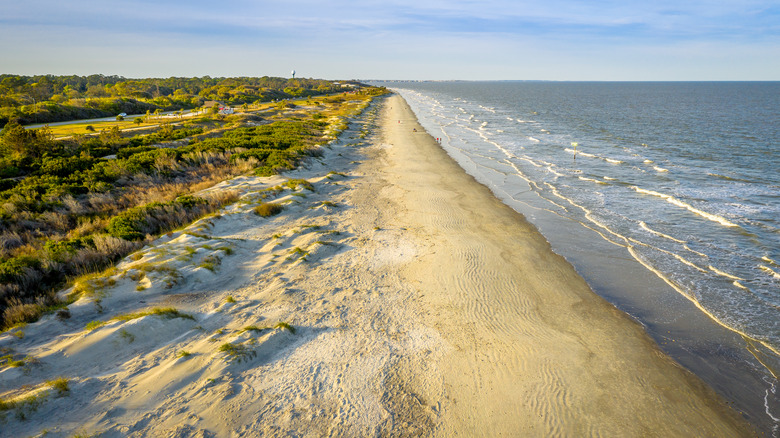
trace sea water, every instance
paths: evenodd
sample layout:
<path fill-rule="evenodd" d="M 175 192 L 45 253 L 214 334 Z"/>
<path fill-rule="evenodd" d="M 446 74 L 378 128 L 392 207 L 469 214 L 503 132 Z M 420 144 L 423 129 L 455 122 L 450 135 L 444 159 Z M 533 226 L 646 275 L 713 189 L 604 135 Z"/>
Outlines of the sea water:
<path fill-rule="evenodd" d="M 703 83 L 408 82 L 383 83 L 404 96 L 428 132 L 472 175 L 492 189 L 502 200 L 525 215 L 549 240 L 554 250 L 568 259 L 597 292 L 636 318 L 672 356 L 701 376 L 763 430 L 776 435 L 780 424 L 780 403 L 776 387 L 780 361 L 780 83 Z"/>

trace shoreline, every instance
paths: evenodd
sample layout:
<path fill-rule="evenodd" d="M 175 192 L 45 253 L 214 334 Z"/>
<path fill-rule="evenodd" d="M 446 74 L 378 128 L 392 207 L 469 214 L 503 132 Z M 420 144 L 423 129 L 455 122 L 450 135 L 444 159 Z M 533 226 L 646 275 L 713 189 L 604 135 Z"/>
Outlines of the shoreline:
<path fill-rule="evenodd" d="M 466 139 L 449 133 L 414 95 L 399 91 L 400 96 L 407 97 L 413 110 L 421 110 L 421 125 L 445 138 L 441 146 L 456 162 L 504 203 L 528 218 L 551 244 L 553 251 L 565 258 L 587 282 L 593 291 L 639 322 L 660 348 L 677 362 L 696 375 L 728 401 L 730 405 L 761 431 L 770 435 L 777 429 L 776 398 L 777 357 L 761 343 L 742 336 L 739 331 L 726 326 L 701 309 L 678 289 L 669 285 L 667 278 L 648 267 L 626 248 L 615 245 L 588 224 L 547 210 L 525 176 L 516 176 L 518 170 L 509 161 L 505 164 L 485 150 L 478 147 L 474 150 L 463 149 Z"/>
<path fill-rule="evenodd" d="M 299 434 L 347 436 L 554 436 L 755 436 L 750 426 L 704 383 L 662 353 L 640 325 L 595 294 L 567 261 L 553 252 L 548 242 L 532 225 L 459 167 L 420 125 L 406 102 L 396 94 L 376 100 L 325 152 L 325 156 L 281 177 L 238 177 L 208 190 L 236 190 L 242 201 L 162 238 L 120 263 L 99 309 L 87 298 L 72 305 L 68 321 L 49 316 L 25 328 L 24 337 L 0 334 L 0 345 L 38 360 L 28 372 L 11 367 L 0 370 L 0 396 L 20 400 L 47 390 L 43 382 L 61 375 L 70 380 L 68 394 L 47 398 L 22 420 L 9 415 L 0 436 L 35 435 L 45 429 L 54 437 L 78 433 L 102 436 L 243 436 Z M 253 209 L 264 201 L 285 206 L 277 216 L 259 217 Z M 189 317 L 164 318 L 141 310 L 171 306 Z M 312 186 L 286 186 L 263 198 L 289 178 L 306 179 Z M 104 323 L 86 331 L 84 326 L 95 319 Z"/>
<path fill-rule="evenodd" d="M 545 238 L 519 214 L 498 200 L 489 189 L 470 176 L 422 129 L 408 105 L 404 102 L 412 124 L 406 129 L 416 129 L 424 139 L 417 142 L 428 162 L 436 159 L 439 172 L 447 172 L 458 180 L 451 185 L 453 199 L 461 201 L 463 210 L 474 209 L 480 210 L 471 214 L 478 217 L 482 212 L 492 220 L 498 220 L 495 216 L 486 213 L 494 213 L 508 221 L 503 229 L 497 228 L 506 235 L 492 232 L 478 236 L 501 248 L 498 254 L 487 258 L 489 267 L 497 273 L 508 274 L 513 268 L 521 273 L 514 285 L 525 283 L 521 290 L 528 288 L 534 279 L 532 291 L 523 290 L 524 299 L 531 301 L 520 304 L 526 310 L 510 309 L 500 300 L 510 300 L 510 297 L 498 297 L 503 291 L 497 288 L 489 299 L 498 299 L 501 309 L 492 306 L 493 315 L 473 315 L 480 325 L 494 324 L 505 329 L 504 338 L 508 348 L 521 348 L 523 367 L 529 367 L 528 362 L 536 362 L 532 372 L 520 372 L 502 382 L 510 387 L 529 375 L 544 376 L 546 389 L 563 392 L 560 397 L 568 407 L 556 406 L 556 400 L 547 400 L 547 408 L 539 408 L 541 418 L 550 415 L 550 411 L 556 411 L 560 414 L 576 405 L 587 405 L 591 395 L 605 391 L 604 385 L 592 385 L 599 380 L 607 379 L 616 387 L 606 391 L 627 404 L 630 397 L 625 398 L 617 396 L 621 391 L 635 391 L 641 388 L 630 388 L 631 381 L 658 379 L 652 388 L 665 388 L 670 392 L 651 395 L 634 394 L 637 405 L 629 409 L 639 413 L 649 406 L 641 404 L 649 399 L 678 396 L 684 394 L 706 405 L 712 400 L 719 401 L 708 407 L 714 414 L 725 407 L 725 403 L 694 376 L 663 354 L 638 324 L 594 293 L 566 260 L 553 253 Z M 668 410 L 673 403 L 666 402 L 651 409 L 665 411 L 662 415 L 656 410 L 654 414 L 672 417 L 664 419 L 658 418 L 657 425 L 666 424 L 674 418 L 685 418 L 685 422 L 693 423 L 693 412 L 683 415 L 680 406 Z M 577 368 L 592 370 L 614 368 L 615 362 L 633 367 L 643 364 L 634 371 L 627 375 L 621 373 L 608 377 L 585 373 L 578 375 Z M 624 412 L 627 423 L 620 425 L 620 421 L 609 420 L 616 429 L 610 431 L 600 430 L 607 435 L 630 435 L 637 432 L 639 424 L 632 424 L 628 412 Z M 520 430 L 536 430 L 545 434 L 553 433 L 560 418 L 548 418 L 547 428 L 536 429 L 527 424 L 519 425 Z M 664 433 L 657 427 L 650 435 L 702 434 L 702 430 L 693 428 L 686 431 L 669 429 Z M 553 339 L 550 346 L 538 340 L 545 336 L 535 331 L 545 332 L 550 329 L 558 335 L 567 334 L 560 339 Z M 576 428 L 568 429 L 568 433 L 592 433 L 600 428 L 590 429 L 593 425 L 578 424 Z M 544 358 L 531 357 L 541 349 L 555 349 L 559 354 Z M 469 189 L 471 199 L 481 198 L 479 207 L 463 201 L 465 188 Z M 495 394 L 487 396 L 479 393 L 486 389 L 475 387 L 469 397 L 493 399 Z M 521 394 L 534 393 L 535 384 L 523 381 Z M 571 341 L 570 335 L 579 330 L 586 332 L 574 335 L 578 340 L 573 344 L 564 347 L 560 341 Z M 512 394 L 504 394 L 508 399 L 498 405 L 524 404 L 519 400 L 512 400 Z M 525 343 L 542 343 L 538 348 L 513 345 L 520 339 Z M 491 357 L 488 353 L 473 351 L 474 357 L 467 361 L 474 365 L 480 355 Z M 449 284 L 458 283 L 458 273 L 450 272 Z M 512 328 L 509 318 L 528 319 Z M 511 374 L 511 369 L 495 369 L 496 374 Z M 464 294 L 465 302 L 457 303 L 465 307 L 474 306 Z M 493 321 L 499 311 L 504 314 L 501 323 Z M 531 248 L 519 248 L 513 241 L 520 241 Z M 541 319 L 533 322 L 533 312 L 527 309 L 534 309 Z M 486 219 L 476 218 L 469 223 L 485 223 Z M 578 380 L 583 387 L 578 389 L 572 380 Z M 490 339 L 486 344 L 495 345 L 498 339 Z M 583 415 L 588 417 L 596 413 L 582 411 Z M 401 141 L 408 141 L 408 137 L 400 133 Z M 504 266 L 500 269 L 496 266 L 498 259 Z M 715 420 L 705 415 L 701 421 Z M 633 429 L 620 429 L 629 423 Z M 583 398 L 577 403 L 573 401 L 578 395 Z M 728 412 L 725 417 L 735 416 L 735 412 Z M 557 284 L 551 277 L 564 280 Z M 447 375 L 457 374 L 454 367 Z M 435 209 L 429 209 L 427 214 L 435 214 Z M 545 401 L 536 400 L 536 404 L 544 405 Z M 616 324 L 614 330 L 607 329 L 612 324 Z M 624 408 L 613 407 L 616 413 Z M 475 427 L 474 432 L 486 430 Z M 580 319 L 580 325 L 571 322 Z M 592 381 L 582 382 L 588 376 Z M 586 313 L 587 317 L 579 318 L 582 313 Z M 713 430 L 712 436 L 720 435 Z M 428 179 L 439 179 L 428 175 Z M 417 205 L 427 205 L 423 201 Z M 552 361 L 558 366 L 550 366 Z M 674 395 L 678 389 L 682 393 Z M 448 363 L 455 363 L 449 358 Z M 407 149 L 406 154 L 413 153 Z M 577 364 L 571 365 L 570 360 Z"/>

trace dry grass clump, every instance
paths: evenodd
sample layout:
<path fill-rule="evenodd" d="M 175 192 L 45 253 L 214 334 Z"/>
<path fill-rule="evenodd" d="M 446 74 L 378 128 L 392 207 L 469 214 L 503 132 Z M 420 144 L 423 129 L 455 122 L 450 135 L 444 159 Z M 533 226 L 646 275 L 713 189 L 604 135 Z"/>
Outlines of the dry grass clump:
<path fill-rule="evenodd" d="M 57 395 L 60 396 L 66 395 L 70 391 L 69 384 L 69 379 L 61 376 L 52 380 L 47 380 L 46 383 L 53 389 L 57 391 Z"/>
<path fill-rule="evenodd" d="M 299 187 L 303 187 L 303 188 L 312 192 L 315 192 L 314 186 L 311 183 L 304 179 L 290 179 L 284 183 L 284 185 L 294 190 L 295 190 Z"/>
<path fill-rule="evenodd" d="M 23 324 L 29 322 L 36 321 L 43 315 L 43 306 L 36 303 L 23 303 L 17 299 L 12 299 L 11 304 L 3 311 L 3 320 L 5 321 L 6 327 L 13 327 L 19 324 Z"/>
<path fill-rule="evenodd" d="M 264 202 L 257 206 L 253 209 L 254 213 L 262 217 L 269 217 L 278 214 L 282 212 L 284 208 L 282 205 L 274 203 L 266 203 Z"/>
<path fill-rule="evenodd" d="M 152 308 L 150 310 L 119 315 L 111 319 L 115 320 L 126 321 L 152 315 L 160 316 L 166 319 L 182 318 L 192 320 L 196 320 L 192 315 L 180 312 L 179 310 L 172 307 L 168 307 L 166 308 Z"/>
<path fill-rule="evenodd" d="M 204 258 L 198 266 L 199 267 L 210 270 L 212 272 L 216 272 L 222 261 L 215 255 L 211 255 Z"/>
<path fill-rule="evenodd" d="M 7 367 L 12 368 L 21 367 L 25 365 L 25 361 L 22 359 L 14 359 L 14 354 L 7 354 L 0 357 L 0 367 Z"/>
<path fill-rule="evenodd" d="M 140 318 L 147 316 L 159 316 L 165 319 L 183 318 L 184 319 L 195 320 L 194 316 L 189 314 L 180 312 L 179 310 L 171 307 L 165 308 L 154 308 L 144 311 L 118 315 L 107 321 L 92 321 L 85 326 L 85 330 L 90 331 L 106 325 L 111 321 L 127 321 Z M 127 336 L 120 333 L 120 336 L 129 340 Z"/>
<path fill-rule="evenodd" d="M 286 330 L 293 334 L 297 333 L 296 332 L 296 329 L 292 326 L 289 324 L 285 322 L 278 322 L 274 327 L 275 329 Z"/>
<path fill-rule="evenodd" d="M 226 360 L 230 361 L 234 361 L 241 362 L 256 357 L 257 353 L 243 344 L 224 343 L 219 347 L 218 351 L 225 354 Z"/>

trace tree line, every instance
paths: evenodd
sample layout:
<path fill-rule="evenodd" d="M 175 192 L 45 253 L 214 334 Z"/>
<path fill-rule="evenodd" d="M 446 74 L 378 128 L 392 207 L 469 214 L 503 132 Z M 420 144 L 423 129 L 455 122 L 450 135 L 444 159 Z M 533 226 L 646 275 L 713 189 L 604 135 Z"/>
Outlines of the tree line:
<path fill-rule="evenodd" d="M 182 77 L 130 79 L 119 76 L 92 75 L 88 76 L 65 76 L 43 75 L 29 76 L 2 74 L 0 78 L 0 126 L 4 126 L 13 119 L 21 124 L 45 123 L 115 115 L 120 112 L 139 113 L 157 109 L 166 110 L 190 109 L 202 106 L 206 101 L 214 100 L 233 106 L 297 97 L 313 96 L 341 91 L 340 85 L 326 80 L 299 78 L 291 79 L 265 76 L 259 77 L 214 78 L 208 76 L 187 78 Z"/>

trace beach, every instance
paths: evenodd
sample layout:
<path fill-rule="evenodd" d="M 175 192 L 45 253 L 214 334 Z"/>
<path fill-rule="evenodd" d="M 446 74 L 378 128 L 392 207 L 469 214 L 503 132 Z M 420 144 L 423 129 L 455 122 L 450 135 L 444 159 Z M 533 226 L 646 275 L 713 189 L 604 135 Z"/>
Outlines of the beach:
<path fill-rule="evenodd" d="M 168 234 L 120 263 L 98 301 L 86 298 L 70 306 L 70 319 L 47 318 L 24 328 L 24 337 L 0 334 L 0 347 L 35 358 L 35 366 L 0 370 L 0 393 L 4 399 L 22 400 L 36 394 L 49 394 L 35 409 L 0 422 L 0 436 L 95 434 L 105 436 L 755 436 L 750 426 L 705 384 L 661 352 L 639 324 L 595 294 L 567 261 L 554 253 L 542 235 L 519 214 L 496 199 L 490 191 L 464 172 L 421 127 L 403 98 L 395 95 L 377 100 L 341 137 L 304 168 L 276 177 L 239 177 L 208 190 L 235 190 L 241 201 L 184 229 Z M 266 201 L 285 206 L 276 216 L 259 217 L 253 209 Z M 47 381 L 62 375 L 70 380 L 68 391 L 56 395 Z M 192 318 L 143 313 L 143 309 L 172 307 Z M 290 177 L 311 183 L 284 185 Z M 105 323 L 85 331 L 90 321 Z"/>

